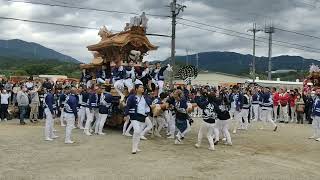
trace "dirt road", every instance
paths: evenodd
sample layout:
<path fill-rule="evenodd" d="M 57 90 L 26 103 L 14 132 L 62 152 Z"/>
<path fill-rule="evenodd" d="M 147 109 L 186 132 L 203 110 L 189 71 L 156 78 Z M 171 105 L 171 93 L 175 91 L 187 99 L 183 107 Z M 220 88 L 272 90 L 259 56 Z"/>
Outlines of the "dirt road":
<path fill-rule="evenodd" d="M 116 179 L 219 179 L 224 180 L 229 179 L 253 180 L 300 179 L 320 180 L 320 142 L 306 139 L 311 135 L 311 125 L 280 124 L 279 131 L 275 133 L 271 129 L 259 130 L 259 123 L 254 124 L 247 133 L 242 131 L 232 136 L 233 146 L 218 145 L 213 153 L 207 149 L 207 139 L 203 141 L 203 146 L 199 149 L 194 148 L 194 143 L 196 142 L 199 120 L 194 124 L 183 145 L 174 145 L 172 140 L 161 138 L 154 138 L 142 142 L 141 147 L 142 153 L 131 155 L 131 139 L 120 135 L 120 131 L 106 130 L 107 136 L 85 136 L 79 129 L 73 130 L 73 138 L 77 144 L 67 145 L 63 144 L 64 129 L 56 125 L 57 133 L 60 137 L 55 142 L 44 142 L 43 137 L 43 124 L 22 126 L 17 125 L 17 120 L 6 123 L 0 122 L 0 179 L 35 179 L 48 180 L 59 179 L 63 180 L 70 179 L 74 180 L 79 179 L 83 180 Z"/>

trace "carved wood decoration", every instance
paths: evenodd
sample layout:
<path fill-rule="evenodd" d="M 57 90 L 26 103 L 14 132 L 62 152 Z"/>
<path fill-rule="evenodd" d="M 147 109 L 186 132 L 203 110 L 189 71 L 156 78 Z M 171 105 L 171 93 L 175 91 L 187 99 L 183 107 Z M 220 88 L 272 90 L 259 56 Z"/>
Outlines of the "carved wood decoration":
<path fill-rule="evenodd" d="M 155 50 L 159 47 L 152 45 L 146 36 L 145 32 L 147 27 L 143 27 L 141 24 L 137 26 L 129 26 L 127 23 L 125 31 L 118 33 L 112 34 L 104 25 L 100 30 L 98 34 L 101 38 L 100 42 L 96 44 L 88 46 L 88 50 L 93 52 L 94 57 L 91 64 L 80 65 L 80 69 L 87 69 L 95 78 L 97 70 L 101 70 L 101 69 L 104 64 L 107 68 L 108 75 L 112 74 L 111 73 L 112 65 L 114 65 L 114 62 L 121 61 L 123 65 L 126 65 L 128 61 L 131 50 L 140 51 L 140 55 L 139 53 L 132 56 L 131 52 L 131 59 L 133 56 L 136 61 L 136 66 L 140 66 L 144 55 L 146 55 L 148 51 Z"/>

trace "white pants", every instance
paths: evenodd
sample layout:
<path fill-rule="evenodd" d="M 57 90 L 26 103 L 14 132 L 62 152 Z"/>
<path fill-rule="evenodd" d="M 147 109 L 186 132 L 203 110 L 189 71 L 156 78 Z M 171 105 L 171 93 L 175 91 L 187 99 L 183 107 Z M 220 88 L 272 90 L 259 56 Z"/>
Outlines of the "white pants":
<path fill-rule="evenodd" d="M 313 132 L 314 134 L 312 135 L 316 138 L 320 138 L 320 117 L 318 116 L 314 116 L 313 119 L 312 123 L 312 127 L 314 132 Z"/>
<path fill-rule="evenodd" d="M 131 91 L 134 87 L 133 82 L 131 78 L 127 79 L 124 80 L 124 85 L 127 87 L 129 92 L 131 92 Z"/>
<path fill-rule="evenodd" d="M 214 143 L 213 138 L 217 136 L 214 136 L 219 133 L 215 131 L 219 131 L 218 130 L 216 127 L 215 129 L 216 125 L 215 123 L 208 123 L 204 121 L 202 121 L 198 134 L 198 144 L 201 145 L 202 138 L 204 133 L 207 132 L 207 138 L 209 142 L 209 147 L 213 147 L 214 149 Z M 215 139 L 218 140 L 220 139 Z"/>
<path fill-rule="evenodd" d="M 96 135 L 98 133 L 102 133 L 103 128 L 108 116 L 108 114 L 100 114 L 99 112 L 99 117 L 97 118 L 97 122 L 95 124 L 95 131 Z"/>
<path fill-rule="evenodd" d="M 242 118 L 241 119 L 242 115 L 241 117 L 241 111 L 235 111 L 233 112 L 234 118 L 232 122 L 233 122 L 234 131 L 236 131 L 237 127 L 239 123 Z M 231 113 L 230 114 L 231 116 Z"/>
<path fill-rule="evenodd" d="M 55 136 L 53 132 L 54 124 L 54 120 L 52 115 L 49 109 L 50 108 L 45 108 L 44 112 L 45 112 L 46 117 L 45 124 L 45 136 L 46 140 L 48 138 L 53 138 Z"/>
<path fill-rule="evenodd" d="M 71 134 L 74 127 L 75 119 L 75 118 L 74 114 L 70 113 L 65 113 L 65 118 L 67 123 L 66 127 L 66 131 L 65 142 L 71 141 Z"/>
<path fill-rule="evenodd" d="M 242 109 L 237 117 L 238 117 L 238 128 L 243 129 L 247 129 L 248 127 L 248 119 L 249 109 Z M 243 124 L 242 119 L 244 119 L 244 123 Z"/>
<path fill-rule="evenodd" d="M 155 118 L 157 127 L 156 131 L 159 133 L 160 133 L 162 129 L 165 125 L 165 118 L 161 116 L 159 116 Z"/>
<path fill-rule="evenodd" d="M 260 106 L 259 104 L 254 104 L 252 105 L 254 116 L 254 121 L 262 120 L 259 118 L 261 117 L 260 112 L 259 110 Z"/>
<path fill-rule="evenodd" d="M 216 139 L 219 139 L 220 137 L 219 135 L 220 131 L 223 133 L 223 135 L 226 139 L 228 144 L 232 144 L 230 132 L 229 134 L 229 120 L 218 120 L 217 125 L 219 129 Z"/>
<path fill-rule="evenodd" d="M 263 108 L 262 111 L 262 118 L 263 116 L 262 122 L 263 120 L 263 125 L 266 125 L 267 122 L 269 122 L 275 127 L 277 126 L 272 119 L 273 119 L 272 116 L 272 112 L 273 112 L 272 108 Z"/>
<path fill-rule="evenodd" d="M 258 109 L 259 115 L 259 119 L 261 122 L 262 118 L 262 108 L 260 104 Z"/>
<path fill-rule="evenodd" d="M 163 91 L 164 81 L 160 80 L 159 80 L 157 82 L 156 80 L 158 87 L 159 91 L 158 92 L 159 97 L 160 95 Z"/>
<path fill-rule="evenodd" d="M 141 136 L 145 136 L 146 133 L 152 129 L 153 125 L 151 120 L 149 116 L 147 118 L 146 116 L 145 122 L 143 128 L 144 128 L 142 132 L 141 131 Z"/>
<path fill-rule="evenodd" d="M 278 118 L 278 113 L 277 115 L 278 111 L 278 107 L 280 106 L 273 106 L 273 107 L 274 121 L 277 122 Z"/>
<path fill-rule="evenodd" d="M 83 125 L 84 122 L 86 117 L 86 107 L 82 106 L 80 106 L 79 112 L 78 115 L 79 113 L 78 127 L 80 128 L 84 128 Z"/>
<path fill-rule="evenodd" d="M 236 110 L 234 109 L 230 109 L 229 113 L 230 115 L 230 117 L 232 120 L 235 119 L 235 114 Z"/>
<path fill-rule="evenodd" d="M 176 116 L 172 115 L 172 111 L 168 111 L 168 110 L 164 112 L 166 120 L 167 120 L 168 126 L 167 131 L 168 129 L 168 134 L 173 135 L 175 134 L 175 117 Z"/>
<path fill-rule="evenodd" d="M 296 113 L 296 107 L 295 106 L 291 107 L 290 105 L 291 113 L 291 120 L 292 122 L 296 121 L 297 118 Z"/>
<path fill-rule="evenodd" d="M 99 117 L 98 109 L 94 108 L 93 108 L 90 113 L 90 108 L 86 108 L 87 119 L 84 130 L 87 131 L 85 130 L 90 130 L 92 128 L 91 123 L 93 122 L 94 118 L 96 118 L 96 122 L 99 118 L 98 115 Z"/>
<path fill-rule="evenodd" d="M 123 134 L 128 133 L 129 133 L 133 126 L 131 122 L 129 126 L 128 125 L 130 121 L 131 120 L 126 120 L 123 126 Z"/>
<path fill-rule="evenodd" d="M 65 119 L 65 115 L 64 108 L 61 108 L 60 111 L 61 111 L 60 120 L 61 126 L 65 126 L 65 122 L 64 124 Z"/>
<path fill-rule="evenodd" d="M 288 112 L 288 106 L 280 106 L 280 120 L 287 122 L 289 121 Z"/>
<path fill-rule="evenodd" d="M 124 87 L 124 83 L 123 79 L 119 80 L 118 80 L 114 82 L 114 87 L 115 89 L 121 97 L 124 97 L 123 91 Z"/>
<path fill-rule="evenodd" d="M 131 120 L 131 122 L 133 126 L 134 131 L 132 139 L 132 152 L 136 152 L 138 149 L 139 144 L 142 130 L 143 130 L 144 124 L 143 122 L 140 122 L 136 120 Z"/>

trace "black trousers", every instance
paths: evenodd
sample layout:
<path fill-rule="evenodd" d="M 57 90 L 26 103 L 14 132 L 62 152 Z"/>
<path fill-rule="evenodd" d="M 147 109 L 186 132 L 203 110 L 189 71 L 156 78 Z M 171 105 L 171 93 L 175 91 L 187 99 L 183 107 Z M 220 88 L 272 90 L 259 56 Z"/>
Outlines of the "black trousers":
<path fill-rule="evenodd" d="M 8 117 L 8 104 L 1 104 L 0 107 L 0 118 L 3 119 L 7 119 Z"/>
<path fill-rule="evenodd" d="M 306 119 L 310 125 L 311 123 L 312 125 L 312 121 L 313 121 L 311 117 L 312 110 L 311 107 L 306 107 L 305 109 Z"/>

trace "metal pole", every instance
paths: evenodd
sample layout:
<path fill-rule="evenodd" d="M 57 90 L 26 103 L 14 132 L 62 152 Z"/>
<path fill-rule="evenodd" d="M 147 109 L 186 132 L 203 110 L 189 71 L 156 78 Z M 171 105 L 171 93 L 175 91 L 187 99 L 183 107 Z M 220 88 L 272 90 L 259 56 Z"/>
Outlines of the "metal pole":
<path fill-rule="evenodd" d="M 252 66 L 253 80 L 254 83 L 255 81 L 255 75 L 256 77 L 255 72 L 255 47 L 256 35 L 256 31 L 254 27 L 253 36 L 254 34 L 253 43 L 253 60 L 252 64 L 253 68 Z"/>
<path fill-rule="evenodd" d="M 265 33 L 268 33 L 269 35 L 269 44 L 268 59 L 268 80 L 271 80 L 272 78 L 271 74 L 272 64 L 271 59 L 272 61 L 272 35 L 275 31 L 274 32 L 274 28 L 271 24 L 271 26 L 265 28 Z"/>
<path fill-rule="evenodd" d="M 272 32 L 270 32 L 269 35 L 269 50 L 268 55 L 269 59 L 268 64 L 268 80 L 271 80 L 272 79 L 271 72 L 271 67 L 272 69 L 271 65 L 272 53 Z"/>
<path fill-rule="evenodd" d="M 252 68 L 253 82 L 255 82 L 256 70 L 256 58 L 255 54 L 256 42 L 256 33 L 262 30 L 256 28 L 256 23 L 254 23 L 253 26 L 253 28 L 247 31 L 253 32 L 253 55 L 252 64 Z"/>
<path fill-rule="evenodd" d="M 175 66 L 175 38 L 176 22 L 176 0 L 172 0 L 174 1 L 171 4 L 172 20 L 172 27 L 171 44 L 171 65 L 174 70 Z M 171 73 L 170 83 L 170 87 L 173 88 L 174 72 L 173 70 Z"/>
<path fill-rule="evenodd" d="M 176 24 L 176 16 L 181 12 L 179 11 L 183 11 L 186 6 L 184 5 L 177 4 L 177 2 L 178 1 L 174 0 L 173 1 L 171 4 L 172 21 L 172 25 L 171 46 L 171 65 L 173 69 L 175 69 L 175 42 Z M 174 71 L 171 74 L 170 83 L 170 87 L 173 88 L 174 72 Z"/>

